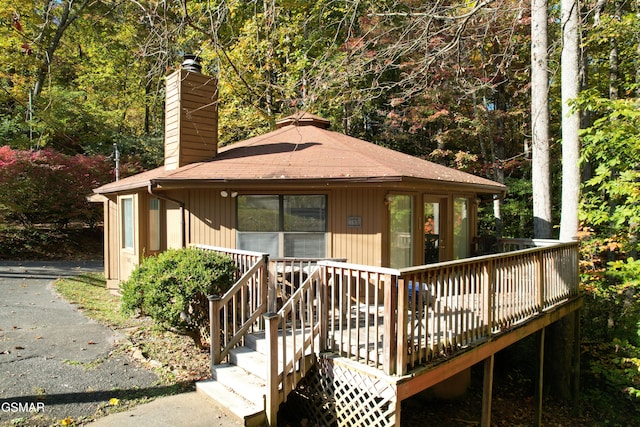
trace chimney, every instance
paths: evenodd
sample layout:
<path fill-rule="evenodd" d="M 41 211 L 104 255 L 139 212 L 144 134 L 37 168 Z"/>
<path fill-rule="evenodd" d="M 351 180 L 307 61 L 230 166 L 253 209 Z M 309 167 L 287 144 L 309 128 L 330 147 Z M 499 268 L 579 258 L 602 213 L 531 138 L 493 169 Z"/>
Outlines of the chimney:
<path fill-rule="evenodd" d="M 217 154 L 218 138 L 217 93 L 217 79 L 212 77 L 201 74 L 201 66 L 196 55 L 185 55 L 181 68 L 168 76 L 166 78 L 165 123 L 164 152 L 166 170 L 173 170 L 188 164 L 211 159 Z"/>

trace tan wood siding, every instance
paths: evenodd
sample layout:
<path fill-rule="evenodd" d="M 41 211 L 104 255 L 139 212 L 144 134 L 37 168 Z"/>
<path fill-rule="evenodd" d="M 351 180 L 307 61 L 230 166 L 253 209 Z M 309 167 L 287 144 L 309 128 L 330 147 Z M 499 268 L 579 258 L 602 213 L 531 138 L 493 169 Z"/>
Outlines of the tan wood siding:
<path fill-rule="evenodd" d="M 166 100 L 165 141 L 165 169 L 170 170 L 195 162 L 212 158 L 217 154 L 217 146 L 218 142 L 217 133 L 218 124 L 217 111 L 217 83 L 216 79 L 200 74 L 188 72 L 184 70 L 178 70 L 166 78 L 166 88 L 167 96 Z"/>
<path fill-rule="evenodd" d="M 201 244 L 232 248 L 236 248 L 236 239 L 235 224 L 236 220 L 235 209 L 235 198 L 231 197 L 222 197 L 220 194 L 221 189 L 203 189 L 201 190 L 190 190 L 189 195 L 188 207 L 189 215 L 189 243 L 194 244 Z"/>
<path fill-rule="evenodd" d="M 329 201 L 329 228 L 331 239 L 331 257 L 338 258 L 345 258 L 351 263 L 364 264 L 374 266 L 380 266 L 382 262 L 382 233 L 386 221 L 385 190 L 377 188 L 371 189 L 342 189 L 334 191 Z M 359 221 L 359 225 L 348 223 L 350 216 L 354 222 Z"/>

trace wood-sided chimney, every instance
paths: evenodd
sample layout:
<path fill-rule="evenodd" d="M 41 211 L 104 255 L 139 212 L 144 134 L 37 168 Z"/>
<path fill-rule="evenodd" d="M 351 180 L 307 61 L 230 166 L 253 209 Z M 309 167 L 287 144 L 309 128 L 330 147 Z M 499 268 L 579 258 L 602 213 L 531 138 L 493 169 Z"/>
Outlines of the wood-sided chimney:
<path fill-rule="evenodd" d="M 200 64 L 196 55 L 185 55 L 181 68 L 173 73 L 166 77 L 165 126 L 164 151 L 165 170 L 172 170 L 191 163 L 207 160 L 216 156 L 218 144 L 217 80 L 216 78 L 202 74 Z"/>

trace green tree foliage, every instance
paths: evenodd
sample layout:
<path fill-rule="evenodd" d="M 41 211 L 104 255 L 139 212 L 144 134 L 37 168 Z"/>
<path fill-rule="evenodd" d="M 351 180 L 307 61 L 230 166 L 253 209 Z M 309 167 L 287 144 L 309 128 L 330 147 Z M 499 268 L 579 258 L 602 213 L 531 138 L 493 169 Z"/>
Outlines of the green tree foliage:
<path fill-rule="evenodd" d="M 166 251 L 155 257 L 147 257 L 132 273 L 129 279 L 121 285 L 122 295 L 122 309 L 125 314 L 140 313 L 150 316 L 159 326 L 191 337 L 200 348 L 203 344 L 202 333 L 209 325 L 208 295 L 222 295 L 233 285 L 236 275 L 236 266 L 231 258 L 209 251 L 192 248 L 185 248 Z"/>
<path fill-rule="evenodd" d="M 638 84 L 639 32 L 640 24 L 637 5 L 625 2 L 598 2 L 594 24 L 584 39 L 585 52 L 588 56 L 589 88 L 581 93 L 578 104 L 590 120 L 590 126 L 582 131 L 582 160 L 584 180 L 582 188 L 580 218 L 583 230 L 581 271 L 585 295 L 585 307 L 582 318 L 586 336 L 585 350 L 588 381 L 598 387 L 604 386 L 616 396 L 625 395 L 637 402 L 640 361 L 640 289 L 637 233 L 640 215 L 640 169 L 640 103 L 638 97 Z"/>
<path fill-rule="evenodd" d="M 136 6 L 132 3 L 39 0 L 35 2 L 19 0 L 15 2 L 4 2 L 0 8 L 0 58 L 3 64 L 0 68 L 0 79 L 3 89 L 0 93 L 0 138 L 14 148 L 39 148 L 48 146 L 67 154 L 107 154 L 113 151 L 113 144 L 125 140 L 121 148 L 122 154 L 139 156 L 145 166 L 156 166 L 160 163 L 157 155 L 146 155 L 157 151 L 161 141 L 158 137 L 162 131 L 163 109 L 162 93 L 158 92 L 163 74 L 150 74 L 150 63 L 141 54 L 140 47 L 148 31 L 134 12 Z M 132 139 L 136 140 L 135 144 L 125 144 Z"/>

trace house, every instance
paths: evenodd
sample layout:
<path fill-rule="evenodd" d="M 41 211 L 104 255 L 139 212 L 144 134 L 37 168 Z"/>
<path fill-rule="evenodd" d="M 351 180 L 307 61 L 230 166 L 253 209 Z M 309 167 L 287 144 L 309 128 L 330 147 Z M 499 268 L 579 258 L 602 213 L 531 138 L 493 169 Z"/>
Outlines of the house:
<path fill-rule="evenodd" d="M 484 362 L 482 426 L 491 425 L 491 391 L 495 353 L 538 331 L 540 360 L 544 360 L 544 329 L 552 323 L 576 313 L 582 307 L 578 289 L 578 242 L 510 241 L 510 252 L 474 257 L 478 204 L 502 196 L 506 189 L 500 184 L 331 131 L 328 120 L 304 112 L 279 120 L 274 131 L 218 149 L 216 79 L 201 74 L 197 63 L 190 63 L 167 77 L 165 166 L 95 188 L 95 197 L 105 204 L 105 275 L 111 288 L 117 289 L 144 257 L 171 248 L 196 245 L 234 257 L 240 273 L 238 280 L 224 296 L 209 295 L 212 378 L 195 386 L 221 402 L 224 395 L 247 425 L 276 425 L 279 406 L 296 393 L 306 393 L 300 401 L 323 425 L 400 425 L 402 401 L 433 387 L 466 390 L 471 366 Z M 287 279 L 287 270 L 301 272 L 291 294 L 276 291 Z M 573 373 L 579 372 L 579 340 L 574 340 Z M 307 259 L 343 259 L 349 263 L 325 260 L 309 266 Z M 272 275 L 273 260 L 287 264 Z M 535 399 L 541 414 L 542 392 Z"/>
<path fill-rule="evenodd" d="M 330 130 L 330 122 L 320 117 L 306 113 L 299 113 L 279 120 L 274 131 L 218 149 L 217 136 L 217 83 L 215 78 L 201 74 L 198 64 L 190 60 L 166 79 L 165 165 L 100 187 L 93 191 L 105 204 L 105 274 L 110 287 L 116 289 L 119 282 L 126 279 L 142 258 L 167 249 L 199 244 L 266 252 L 272 257 L 341 258 L 353 263 L 396 268 L 467 257 L 471 254 L 473 238 L 477 235 L 476 218 L 479 202 L 504 195 L 505 185 L 414 157 Z"/>

